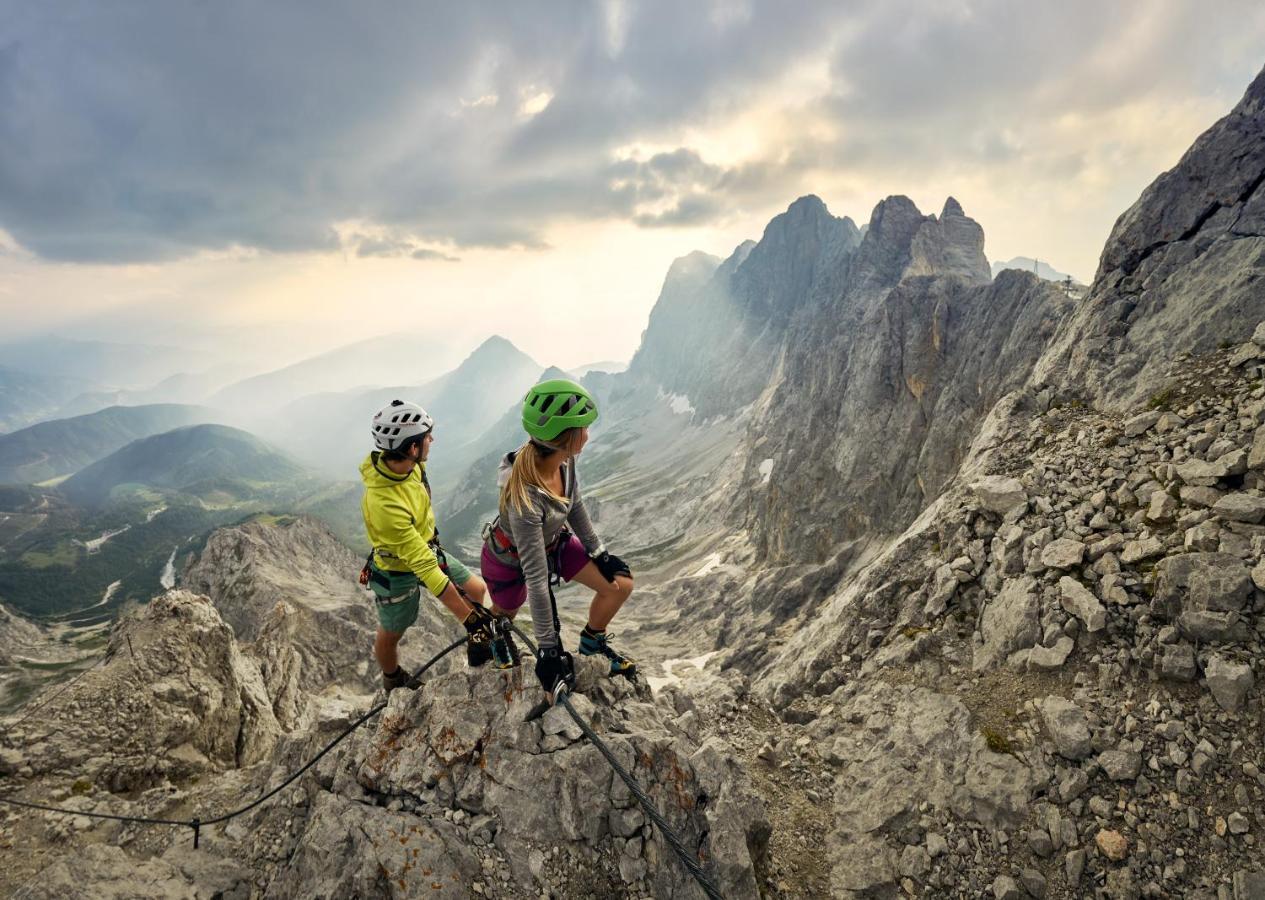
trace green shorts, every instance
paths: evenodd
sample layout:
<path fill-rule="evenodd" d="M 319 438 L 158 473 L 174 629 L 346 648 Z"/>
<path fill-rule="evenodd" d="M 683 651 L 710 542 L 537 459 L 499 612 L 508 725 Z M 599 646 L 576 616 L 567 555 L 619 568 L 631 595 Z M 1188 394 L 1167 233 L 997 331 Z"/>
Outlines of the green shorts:
<path fill-rule="evenodd" d="M 420 606 L 421 585 L 415 574 L 409 571 L 403 572 L 380 569 L 376 565 L 372 568 L 389 582 L 386 586 L 372 580 L 369 584 L 377 598 L 392 601 L 375 603 L 379 623 L 383 630 L 400 634 L 417 621 Z M 464 585 L 472 576 L 470 570 L 454 556 L 446 553 L 447 575 L 455 584 Z"/>

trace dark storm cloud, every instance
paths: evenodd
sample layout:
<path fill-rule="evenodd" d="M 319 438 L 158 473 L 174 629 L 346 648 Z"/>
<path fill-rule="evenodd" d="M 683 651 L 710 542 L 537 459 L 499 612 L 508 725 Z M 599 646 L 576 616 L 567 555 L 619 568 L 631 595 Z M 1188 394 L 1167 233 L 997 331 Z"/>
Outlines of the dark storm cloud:
<path fill-rule="evenodd" d="M 1205 93 L 1242 78 L 1242 56 L 1261 35 L 1261 13 L 1237 0 L 1201 13 L 1193 4 L 1017 4 L 995 0 L 946 4 L 886 2 L 573 2 L 356 5 L 330 2 L 0 3 L 0 225 L 24 247 L 49 260 L 158 261 L 236 245 L 277 252 L 339 247 L 338 223 L 365 221 L 394 234 L 395 248 L 358 244 L 359 254 L 410 254 L 424 246 L 545 248 L 548 229 L 558 222 L 620 219 L 647 226 L 702 223 L 791 198 L 813 172 L 844 167 L 942 164 L 947 156 L 979 164 L 1023 155 L 1004 127 L 1030 116 L 1116 104 L 1158 92 Z M 787 102 L 838 126 L 838 138 L 769 135 L 782 146 L 773 156 L 734 167 L 718 166 L 688 147 L 636 159 L 619 149 L 636 143 L 661 147 L 687 126 L 715 125 L 746 109 L 753 96 L 799 65 L 828 57 L 832 80 L 822 97 L 787 97 Z M 1074 172 L 1078 148 L 1061 148 L 1048 166 Z"/>

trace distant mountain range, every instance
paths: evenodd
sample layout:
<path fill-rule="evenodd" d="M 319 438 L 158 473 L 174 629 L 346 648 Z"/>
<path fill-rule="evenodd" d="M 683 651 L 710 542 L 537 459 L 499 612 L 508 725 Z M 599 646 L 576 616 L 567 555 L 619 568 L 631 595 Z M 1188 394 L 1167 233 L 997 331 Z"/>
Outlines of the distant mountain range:
<path fill-rule="evenodd" d="M 218 414 L 209 408 L 172 404 L 160 404 L 132 407 L 111 407 L 92 414 L 43 422 L 0 437 L 0 483 L 33 484 L 76 472 L 136 440 L 186 425 L 216 421 Z"/>
<path fill-rule="evenodd" d="M 282 452 L 244 431 L 222 425 L 204 424 L 180 428 L 137 440 L 75 474 L 60 485 L 61 492 L 75 503 L 96 507 L 110 500 L 117 489 L 130 484 L 159 491 L 172 491 L 206 498 L 221 494 L 232 499 L 250 498 L 271 483 L 291 481 L 305 475 L 304 469 Z"/>
<path fill-rule="evenodd" d="M 381 384 L 422 383 L 439 375 L 453 362 L 453 348 L 417 333 L 377 337 L 340 347 L 283 368 L 250 377 L 220 389 L 207 400 L 210 405 L 243 411 L 262 412 L 272 411 L 301 398 L 325 392 L 344 391 L 354 387 Z"/>
<path fill-rule="evenodd" d="M 57 409 L 74 396 L 96 387 L 93 383 L 77 378 L 68 377 L 57 374 L 38 374 L 0 364 L 0 434 L 20 429 L 53 415 Z"/>
<path fill-rule="evenodd" d="M 38 375 L 78 379 L 101 388 L 143 389 L 188 367 L 188 352 L 180 348 L 69 339 L 51 335 L 0 344 L 0 365 Z"/>
<path fill-rule="evenodd" d="M 1073 284 L 1081 284 L 1078 279 L 1055 269 L 1045 262 L 1022 256 L 1017 256 L 1006 262 L 994 261 L 991 265 L 991 271 L 994 278 L 1002 271 L 1012 269 L 1035 273 L 1039 279 L 1063 283 L 1071 277 Z"/>
<path fill-rule="evenodd" d="M 284 444 L 295 456 L 335 477 L 353 477 L 358 463 L 371 448 L 369 425 L 372 415 L 396 397 L 420 403 L 435 419 L 436 442 L 448 456 L 488 428 L 515 399 L 521 398 L 542 367 L 504 338 L 495 335 L 481 344 L 455 369 L 427 383 L 310 395 L 292 403 L 256 427 L 261 436 Z"/>

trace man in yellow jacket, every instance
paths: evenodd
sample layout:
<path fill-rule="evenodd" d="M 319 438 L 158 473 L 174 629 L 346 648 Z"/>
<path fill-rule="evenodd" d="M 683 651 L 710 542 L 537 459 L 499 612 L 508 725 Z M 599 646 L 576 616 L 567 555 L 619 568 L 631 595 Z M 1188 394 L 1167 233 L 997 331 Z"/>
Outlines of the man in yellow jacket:
<path fill-rule="evenodd" d="M 376 449 L 361 463 L 360 470 L 365 489 L 361 507 L 367 533 L 373 551 L 366 566 L 368 583 L 375 595 L 379 625 L 373 649 L 381 668 L 386 692 L 407 684 L 408 676 L 398 665 L 397 646 L 405 630 L 417 620 L 422 585 L 443 603 L 471 634 L 466 653 L 471 666 L 482 665 L 492 658 L 493 618 L 483 605 L 487 587 L 481 578 L 472 574 L 459 560 L 446 554 L 438 542 L 425 464 L 433 438 L 433 419 L 417 404 L 396 400 L 373 417 L 372 432 Z"/>

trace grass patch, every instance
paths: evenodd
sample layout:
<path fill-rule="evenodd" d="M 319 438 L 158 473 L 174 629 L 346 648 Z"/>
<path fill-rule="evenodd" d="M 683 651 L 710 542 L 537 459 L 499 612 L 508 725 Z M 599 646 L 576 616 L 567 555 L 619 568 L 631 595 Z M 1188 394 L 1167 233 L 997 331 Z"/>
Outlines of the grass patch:
<path fill-rule="evenodd" d="M 906 638 L 910 640 L 915 640 L 919 635 L 930 633 L 930 628 L 921 626 L 909 626 L 901 629 L 901 634 Z"/>
<path fill-rule="evenodd" d="M 989 750 L 995 753 L 1001 753 L 1016 756 L 1016 749 L 1010 740 L 1001 732 L 985 724 L 980 729 Z"/>
<path fill-rule="evenodd" d="M 93 792 L 93 783 L 89 780 L 85 778 L 79 778 L 71 786 L 71 793 L 75 795 L 80 796 Z"/>
<path fill-rule="evenodd" d="M 1175 396 L 1175 389 L 1171 387 L 1162 390 L 1152 395 L 1148 402 L 1148 407 L 1153 410 L 1162 411 L 1168 411 Z"/>

